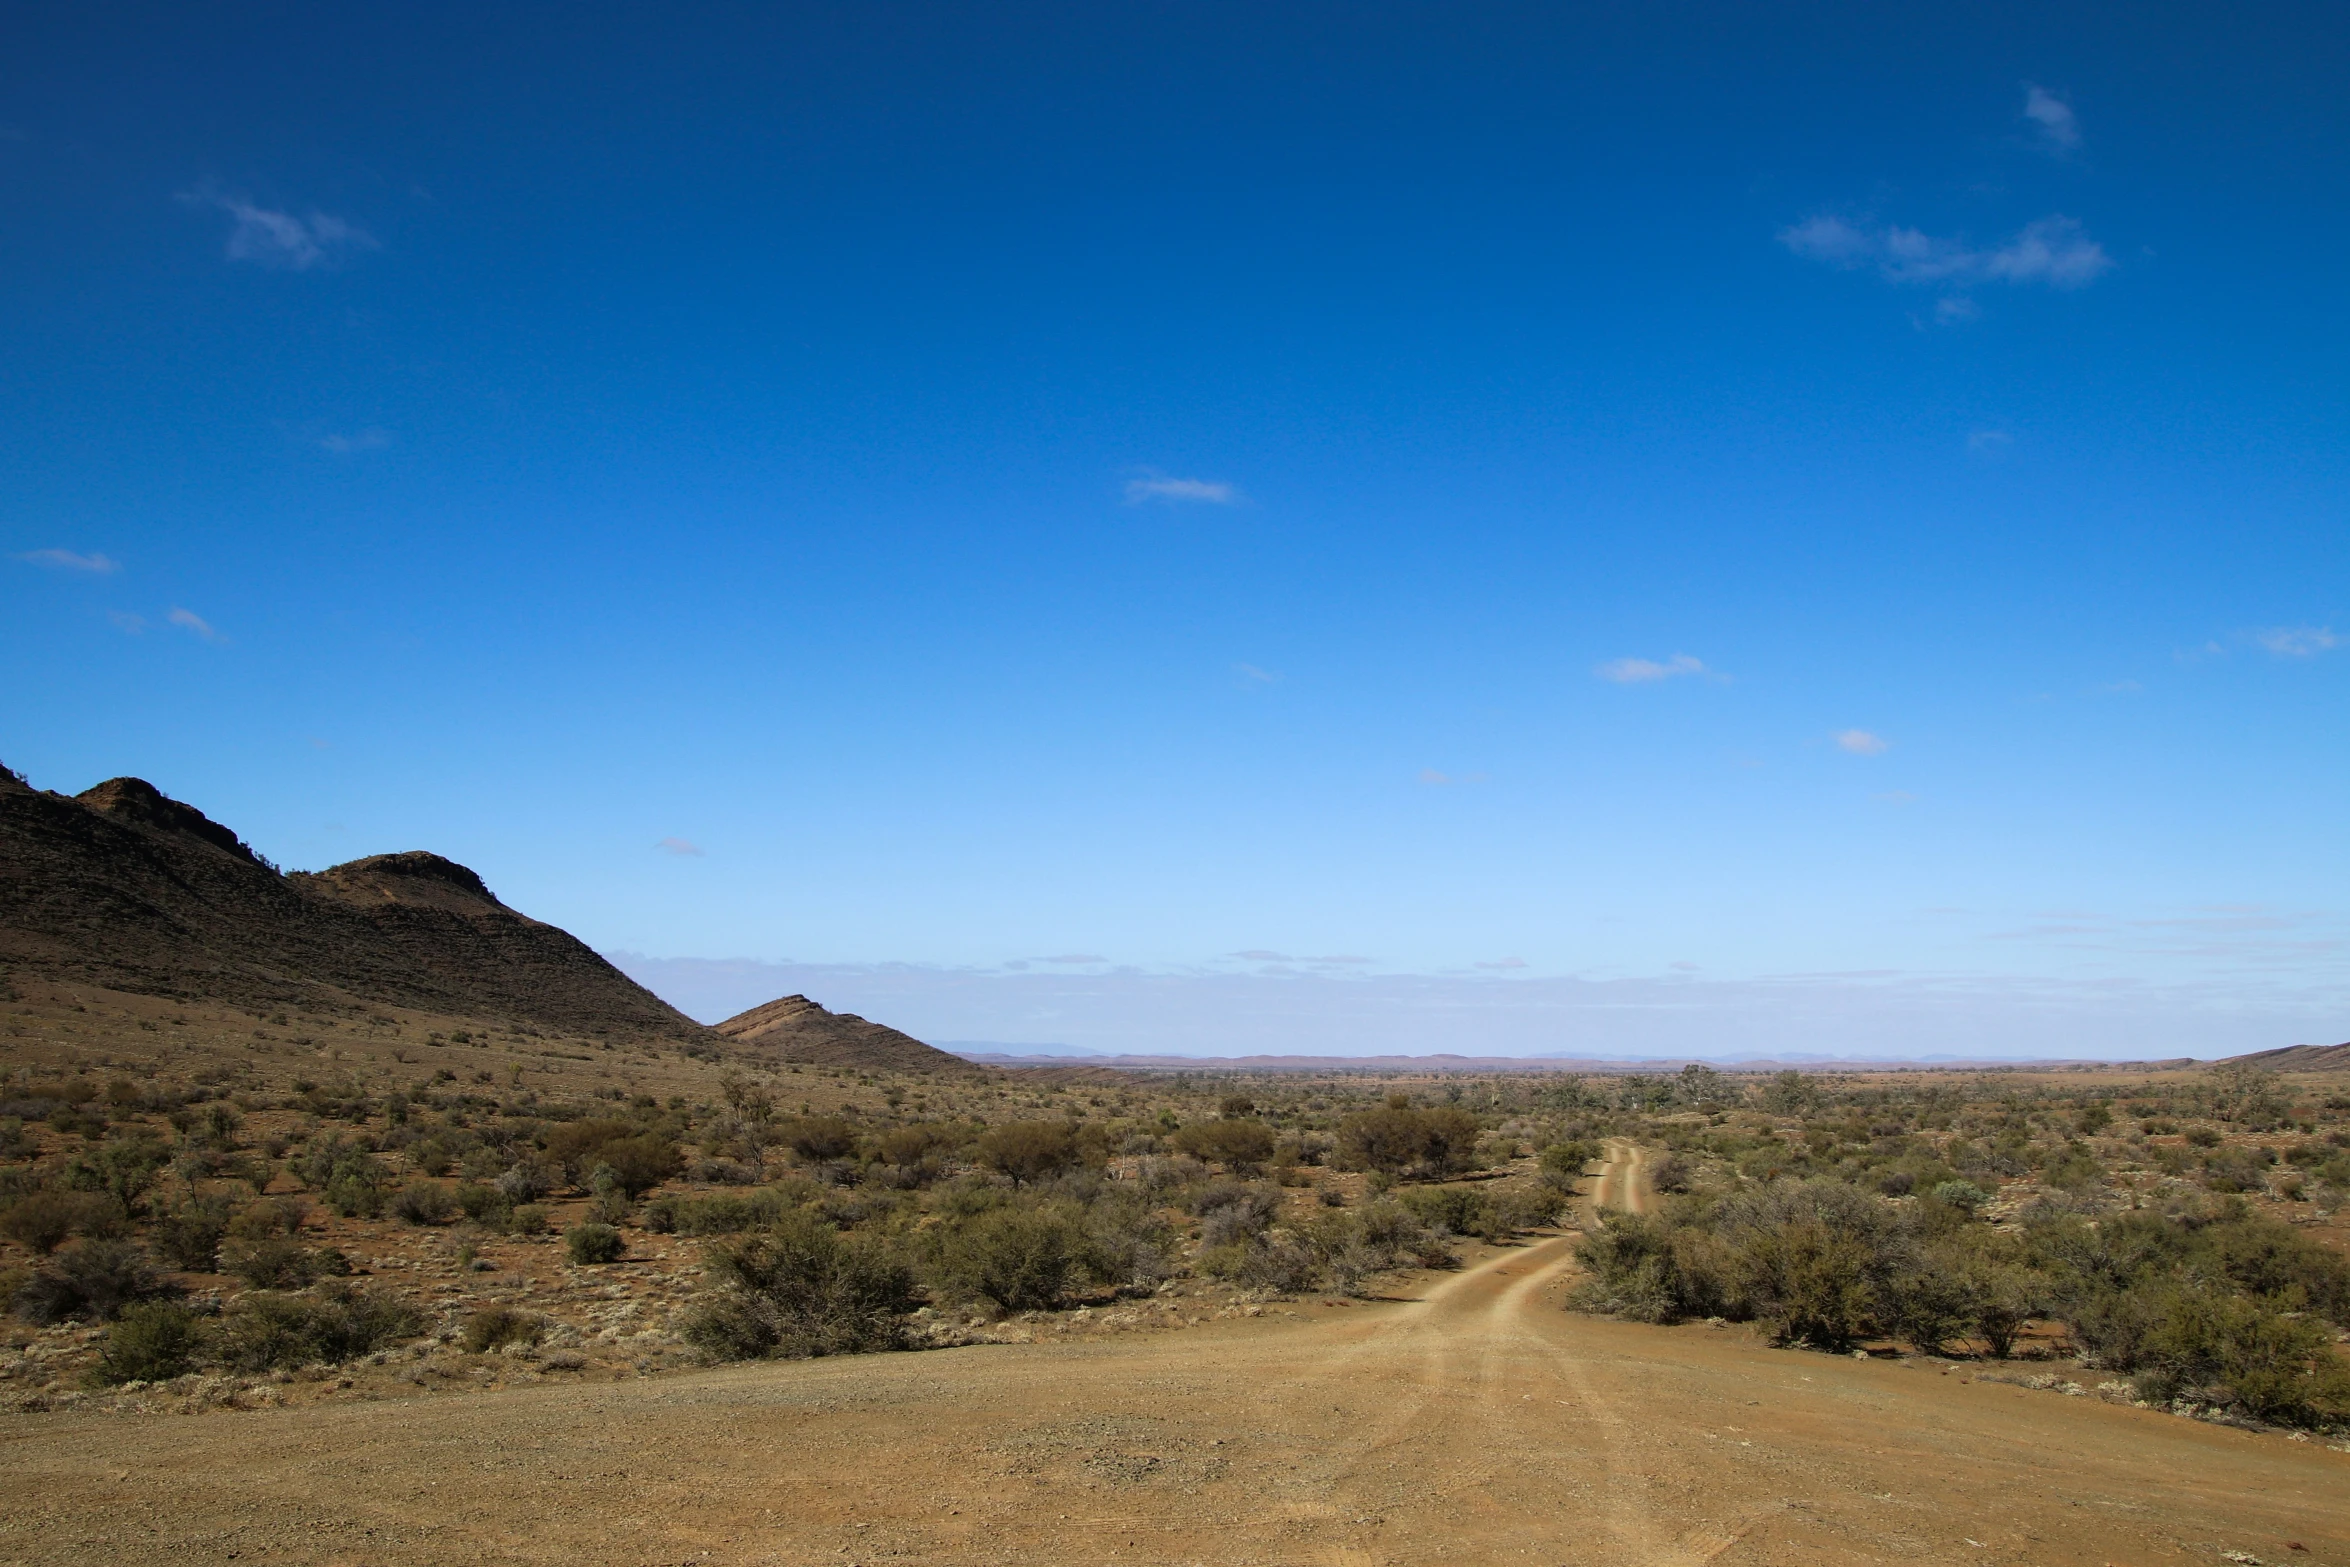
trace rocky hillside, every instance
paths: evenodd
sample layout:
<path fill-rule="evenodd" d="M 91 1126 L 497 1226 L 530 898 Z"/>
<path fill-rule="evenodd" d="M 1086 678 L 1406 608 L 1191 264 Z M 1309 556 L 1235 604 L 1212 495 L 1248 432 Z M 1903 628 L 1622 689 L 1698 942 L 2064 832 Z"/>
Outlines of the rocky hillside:
<path fill-rule="evenodd" d="M 866 1069 L 975 1072 L 973 1065 L 897 1030 L 850 1014 L 836 1014 L 802 995 L 790 995 L 746 1011 L 716 1025 L 716 1032 L 740 1046 L 774 1060 Z"/>
<path fill-rule="evenodd" d="M 280 874 L 228 829 L 138 778 L 114 778 L 74 797 L 36 790 L 0 768 L 0 977 L 76 982 L 127 992 L 258 1006 L 391 1005 L 603 1035 L 704 1040 L 709 1032 L 628 979 L 574 936 L 505 907 L 467 868 L 423 851 L 373 856 L 315 873 Z"/>

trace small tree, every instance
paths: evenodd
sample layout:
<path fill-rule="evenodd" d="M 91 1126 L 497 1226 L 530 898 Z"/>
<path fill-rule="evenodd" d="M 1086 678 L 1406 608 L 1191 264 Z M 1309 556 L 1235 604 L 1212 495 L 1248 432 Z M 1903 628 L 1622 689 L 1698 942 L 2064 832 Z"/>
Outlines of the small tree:
<path fill-rule="evenodd" d="M 1071 1168 L 1079 1161 L 1080 1151 L 1074 1129 L 1061 1120 L 1011 1123 L 989 1129 L 978 1138 L 975 1148 L 979 1161 L 1012 1179 L 1016 1185 L 1029 1185 Z"/>
<path fill-rule="evenodd" d="M 813 1215 L 797 1211 L 782 1215 L 767 1235 L 712 1245 L 705 1262 L 720 1296 L 690 1317 L 684 1327 L 686 1339 L 716 1359 L 789 1358 L 898 1348 L 904 1343 L 904 1316 L 915 1308 L 914 1277 L 906 1263 L 877 1243 L 842 1234 Z"/>

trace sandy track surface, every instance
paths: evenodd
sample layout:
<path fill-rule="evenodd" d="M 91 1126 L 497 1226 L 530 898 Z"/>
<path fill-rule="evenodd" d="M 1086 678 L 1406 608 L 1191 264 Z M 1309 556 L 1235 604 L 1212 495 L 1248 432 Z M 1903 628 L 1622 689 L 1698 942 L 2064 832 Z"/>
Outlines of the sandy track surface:
<path fill-rule="evenodd" d="M 1654 1329 L 1559 1311 L 1572 1238 L 1483 1254 L 1403 1298 L 1120 1340 L 991 1347 L 730 1369 L 615 1385 L 522 1388 L 494 1395 L 181 1417 L 27 1416 L 0 1429 L 0 1561 L 236 1563 L 1474 1563 L 2215 1562 L 2226 1549 L 2302 1562 L 2350 1562 L 2350 1454 L 1907 1365 L 1771 1350 L 1737 1330 Z M 1645 1202 L 1638 1149 L 1610 1148 L 1605 1201 Z"/>

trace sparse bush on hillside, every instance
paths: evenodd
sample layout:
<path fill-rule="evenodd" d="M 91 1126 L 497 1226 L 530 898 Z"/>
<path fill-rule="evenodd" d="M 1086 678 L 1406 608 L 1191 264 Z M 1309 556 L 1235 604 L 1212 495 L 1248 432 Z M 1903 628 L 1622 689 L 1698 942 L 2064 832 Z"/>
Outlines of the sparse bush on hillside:
<path fill-rule="evenodd" d="M 317 1361 L 339 1363 L 418 1333 L 423 1323 L 413 1308 L 387 1294 L 349 1285 L 323 1286 L 315 1296 L 258 1292 L 243 1297 L 224 1314 L 215 1341 L 220 1362 L 234 1370 L 253 1371 L 293 1367 Z"/>
<path fill-rule="evenodd" d="M 1345 1166 L 1403 1178 L 1436 1179 L 1466 1171 L 1473 1162 L 1480 1129 L 1474 1115 L 1452 1107 L 1414 1109 L 1403 1095 L 1395 1095 L 1381 1108 L 1346 1117 L 1338 1127 L 1338 1153 Z"/>
<path fill-rule="evenodd" d="M 44 1325 L 72 1319 L 110 1321 L 130 1304 L 178 1293 L 178 1287 L 159 1278 L 143 1251 L 128 1241 L 85 1238 L 56 1253 L 50 1265 L 33 1272 L 16 1290 L 12 1308 L 23 1320 Z"/>
<path fill-rule="evenodd" d="M 1017 1185 L 1031 1185 L 1074 1167 L 1082 1155 L 1074 1128 L 1062 1121 L 1031 1121 L 1006 1124 L 989 1129 L 978 1138 L 973 1149 L 980 1163 L 1011 1178 Z"/>
<path fill-rule="evenodd" d="M 780 1217 L 768 1232 L 750 1239 L 713 1243 L 705 1259 L 719 1294 L 686 1320 L 685 1337 L 705 1354 L 718 1359 L 789 1358 L 893 1349 L 904 1344 L 904 1318 L 916 1305 L 913 1270 L 880 1242 L 842 1234 L 812 1215 L 795 1210 Z"/>
<path fill-rule="evenodd" d="M 537 1344 L 549 1325 L 543 1316 L 506 1305 L 493 1305 L 471 1314 L 464 1323 L 460 1340 L 467 1352 L 477 1354 L 493 1351 L 511 1344 Z"/>
<path fill-rule="evenodd" d="M 447 1188 L 434 1181 L 415 1181 L 401 1188 L 390 1202 L 391 1215 L 413 1226 L 440 1226 L 452 1222 L 460 1212 L 459 1203 Z"/>
<path fill-rule="evenodd" d="M 568 1259 L 575 1266 L 601 1265 L 619 1260 L 626 1253 L 625 1241 L 620 1231 L 610 1225 L 591 1221 L 575 1225 L 565 1232 Z"/>
<path fill-rule="evenodd" d="M 232 1215 L 228 1202 L 220 1197 L 190 1200 L 157 1217 L 149 1233 L 150 1243 L 157 1255 L 168 1265 L 192 1272 L 211 1273 L 218 1265 L 218 1251 Z"/>
<path fill-rule="evenodd" d="M 99 1192 L 39 1190 L 19 1200 L 0 1217 L 0 1232 L 37 1253 L 49 1254 L 71 1237 L 112 1238 L 122 1234 L 126 1218 L 120 1202 Z"/>
<path fill-rule="evenodd" d="M 1262 1167 L 1274 1154 L 1276 1140 L 1271 1129 L 1254 1117 L 1211 1120 L 1188 1124 L 1174 1133 L 1170 1141 L 1181 1151 L 1207 1162 L 1224 1164 L 1238 1172 L 1252 1172 Z"/>
<path fill-rule="evenodd" d="M 156 1301 L 127 1305 L 109 1329 L 90 1380 L 102 1386 L 167 1380 L 194 1369 L 207 1345 L 203 1320 L 184 1306 L 170 1302 Z"/>
<path fill-rule="evenodd" d="M 1007 1311 L 1051 1308 L 1081 1270 L 1088 1251 L 1087 1235 L 1066 1211 L 999 1206 L 956 1228 L 946 1239 L 939 1258 L 940 1279 L 952 1293 L 984 1298 Z"/>

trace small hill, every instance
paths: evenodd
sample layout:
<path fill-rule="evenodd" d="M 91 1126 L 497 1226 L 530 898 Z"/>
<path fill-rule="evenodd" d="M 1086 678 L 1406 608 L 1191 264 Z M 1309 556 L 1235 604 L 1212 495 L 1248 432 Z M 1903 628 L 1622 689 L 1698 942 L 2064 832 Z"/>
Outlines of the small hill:
<path fill-rule="evenodd" d="M 735 1043 L 782 1061 L 868 1069 L 975 1072 L 973 1065 L 897 1030 L 850 1014 L 836 1014 L 803 995 L 790 995 L 751 1009 L 714 1025 L 717 1033 Z"/>
<path fill-rule="evenodd" d="M 83 983 L 124 992 L 256 1006 L 394 1005 L 461 1017 L 496 1018 L 574 1032 L 707 1040 L 708 1031 L 635 984 L 571 934 L 507 908 L 467 868 L 423 851 L 377 855 L 314 873 L 281 874 L 221 824 L 137 778 L 115 778 L 73 797 L 37 790 L 0 768 L 0 976 Z"/>
<path fill-rule="evenodd" d="M 2224 1064 L 2256 1066 L 2272 1070 L 2299 1071 L 2350 1070 L 2350 1042 L 2329 1046 L 2299 1045 L 2274 1049 L 2231 1058 Z"/>

